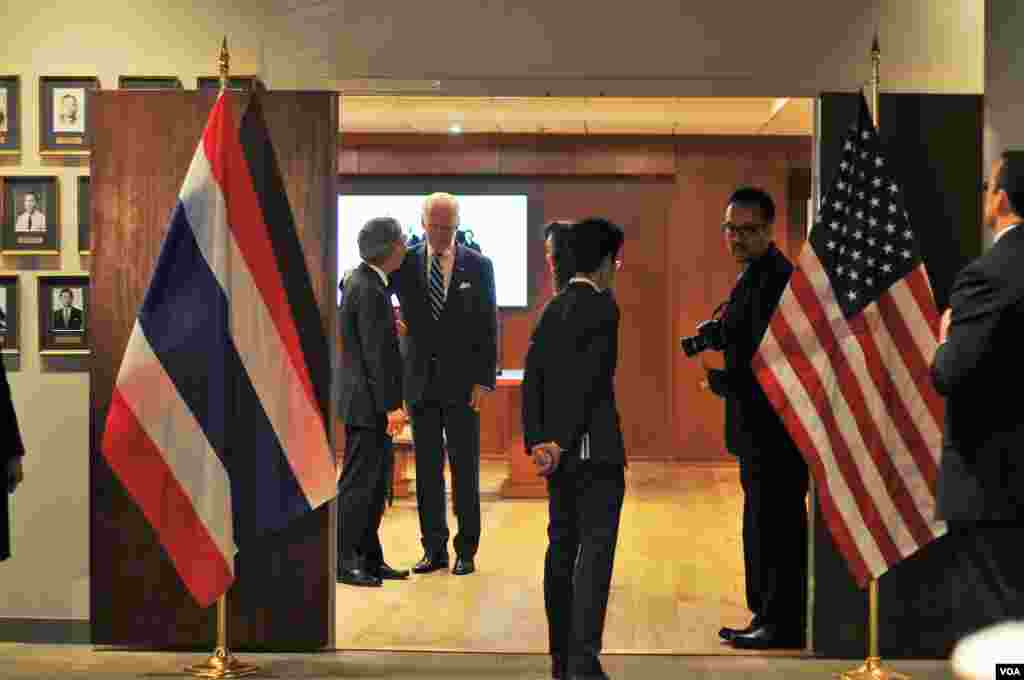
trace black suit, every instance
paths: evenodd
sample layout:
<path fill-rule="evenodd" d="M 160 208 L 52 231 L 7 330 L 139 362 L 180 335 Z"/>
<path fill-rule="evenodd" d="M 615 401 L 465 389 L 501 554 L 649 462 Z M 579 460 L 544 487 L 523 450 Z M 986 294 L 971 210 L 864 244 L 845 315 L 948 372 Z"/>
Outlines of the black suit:
<path fill-rule="evenodd" d="M 346 280 L 340 315 L 340 323 L 343 347 L 340 385 L 339 416 L 346 425 L 346 441 L 344 467 L 339 483 L 338 547 L 340 564 L 346 567 L 363 566 L 374 568 L 384 562 L 378 533 L 390 480 L 392 450 L 390 437 L 387 433 L 387 413 L 402 405 L 401 376 L 401 361 L 390 295 L 378 273 L 364 263 L 354 270 Z M 357 558 L 364 560 L 362 565 L 357 564 Z"/>
<path fill-rule="evenodd" d="M 453 543 L 458 556 L 469 559 L 475 557 L 480 538 L 479 458 L 480 454 L 479 414 L 470 407 L 471 390 L 476 384 L 492 390 L 496 386 L 497 314 L 493 265 L 489 259 L 464 246 L 455 245 L 454 263 L 441 317 L 434 321 L 428 295 L 427 244 L 424 240 L 409 250 L 400 269 L 393 276 L 393 288 L 398 296 L 408 332 L 405 338 L 403 394 L 409 406 L 415 449 L 416 491 L 423 546 L 430 555 L 446 552 L 449 535 L 446 518 L 443 470 L 446 443 L 454 490 L 454 509 L 460 527 Z"/>
<path fill-rule="evenodd" d="M 10 538 L 8 496 L 6 485 L 8 464 L 13 458 L 24 456 L 24 450 L 10 389 L 4 366 L 0 362 L 0 472 L 2 476 L 4 488 L 0 492 L 3 496 L 0 506 L 0 561 L 7 559 L 10 555 Z"/>
<path fill-rule="evenodd" d="M 935 389 L 946 398 L 946 418 L 943 449 L 937 488 L 937 514 L 939 519 L 971 522 L 978 521 L 1017 522 L 1024 519 L 1024 424 L 1019 401 L 1000 389 L 1001 384 L 1014 390 L 1024 383 L 1024 362 L 1020 361 L 1024 344 L 1024 224 L 1007 232 L 983 255 L 967 266 L 957 276 L 951 294 L 952 321 L 946 342 L 939 346 L 930 371 Z"/>
<path fill-rule="evenodd" d="M 793 270 L 791 263 L 773 244 L 764 255 L 748 265 L 732 291 L 723 319 L 727 344 L 724 351 L 725 371 L 710 371 L 709 382 L 713 391 L 726 399 L 725 432 L 727 449 L 739 459 L 742 488 L 744 492 L 743 541 L 747 603 L 757 622 L 785 627 L 792 634 L 803 633 L 806 598 L 807 523 L 806 496 L 809 480 L 806 464 L 754 375 L 751 363 Z"/>
<path fill-rule="evenodd" d="M 83 314 L 81 309 L 73 307 L 70 309 L 68 321 L 65 323 L 64 314 L 64 308 L 55 310 L 53 314 L 53 329 L 58 330 L 81 330 L 83 327 Z"/>
<path fill-rule="evenodd" d="M 554 441 L 564 450 L 560 464 L 548 480 L 550 522 L 544 581 L 545 604 L 549 626 L 549 646 L 555 665 L 577 674 L 600 675 L 600 653 L 624 491 L 625 449 L 614 391 L 614 378 L 618 353 L 619 310 L 610 292 L 598 292 L 586 282 L 574 282 L 548 304 L 535 327 L 526 357 L 522 394 L 523 432 L 527 453 L 539 443 Z"/>

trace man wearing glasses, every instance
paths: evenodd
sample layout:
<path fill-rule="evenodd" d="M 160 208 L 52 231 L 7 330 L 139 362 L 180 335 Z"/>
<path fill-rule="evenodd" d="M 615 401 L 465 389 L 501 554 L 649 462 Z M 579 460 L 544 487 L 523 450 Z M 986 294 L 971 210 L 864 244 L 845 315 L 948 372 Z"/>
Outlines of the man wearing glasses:
<path fill-rule="evenodd" d="M 747 604 L 754 617 L 746 629 L 722 628 L 718 635 L 737 648 L 754 649 L 803 647 L 806 593 L 807 514 L 805 500 L 808 487 L 808 471 L 804 460 L 753 374 L 751 363 L 794 267 L 772 241 L 775 206 L 770 196 L 759 188 L 746 187 L 736 190 L 729 199 L 722 228 L 727 249 L 744 268 L 731 293 L 722 318 L 722 341 L 710 347 L 724 351 L 725 369 L 708 369 L 708 387 L 726 401 L 725 434 L 727 450 L 738 458 L 744 498 L 742 530 Z"/>

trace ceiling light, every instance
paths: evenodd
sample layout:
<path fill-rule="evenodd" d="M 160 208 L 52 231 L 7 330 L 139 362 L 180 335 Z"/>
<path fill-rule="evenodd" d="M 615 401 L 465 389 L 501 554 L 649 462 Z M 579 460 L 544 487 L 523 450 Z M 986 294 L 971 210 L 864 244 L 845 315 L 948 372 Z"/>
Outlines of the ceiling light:
<path fill-rule="evenodd" d="M 462 130 L 461 125 L 457 124 L 452 124 L 449 128 L 449 132 L 452 134 L 461 134 Z"/>

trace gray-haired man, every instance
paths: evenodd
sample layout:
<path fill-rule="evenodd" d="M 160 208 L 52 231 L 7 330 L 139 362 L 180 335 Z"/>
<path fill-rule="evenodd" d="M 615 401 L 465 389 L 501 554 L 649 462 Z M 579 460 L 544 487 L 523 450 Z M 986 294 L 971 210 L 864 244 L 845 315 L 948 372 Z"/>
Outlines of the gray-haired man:
<path fill-rule="evenodd" d="M 357 586 L 380 586 L 383 579 L 404 579 L 409 571 L 396 571 L 385 563 L 378 533 L 390 481 L 391 459 L 391 434 L 388 423 L 399 421 L 402 399 L 402 363 L 388 285 L 388 277 L 403 261 L 406 251 L 404 234 L 397 220 L 385 217 L 370 219 L 358 233 L 358 246 L 363 262 L 345 278 L 340 313 L 340 326 L 342 341 L 339 416 L 345 424 L 346 441 L 343 472 L 339 481 L 338 548 L 339 552 L 338 581 Z"/>

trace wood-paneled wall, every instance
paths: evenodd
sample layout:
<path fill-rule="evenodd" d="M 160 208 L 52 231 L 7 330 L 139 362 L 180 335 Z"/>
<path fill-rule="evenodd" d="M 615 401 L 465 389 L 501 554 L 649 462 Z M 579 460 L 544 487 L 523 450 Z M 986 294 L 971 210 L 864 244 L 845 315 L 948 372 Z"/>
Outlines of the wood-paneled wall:
<path fill-rule="evenodd" d="M 95 133 L 91 172 L 93 241 L 90 490 L 90 579 L 92 643 L 99 645 L 138 646 L 162 649 L 189 647 L 211 650 L 216 634 L 216 608 L 199 609 L 186 591 L 146 518 L 109 468 L 99 448 L 115 379 L 140 305 L 146 292 L 178 194 L 217 93 L 105 91 L 96 93 L 90 108 Z M 229 594 L 229 634 L 232 648 L 293 650 L 317 648 L 328 644 L 329 611 L 335 575 L 329 573 L 329 505 L 296 520 L 285 530 L 241 551 L 236 559 L 236 582 Z M 329 333 L 335 321 L 336 250 L 337 94 L 277 92 L 263 95 L 264 110 L 325 328 Z M 247 95 L 230 94 L 236 121 L 246 107 Z M 327 384 L 331 376 L 313 375 L 313 380 Z"/>
<path fill-rule="evenodd" d="M 634 458 L 712 461 L 727 459 L 722 436 L 723 404 L 698 386 L 703 376 L 700 358 L 688 359 L 679 349 L 679 336 L 688 335 L 728 295 L 739 269 L 725 250 L 719 226 L 728 196 L 739 184 L 758 184 L 770 192 L 777 203 L 776 241 L 792 257 L 799 250 L 806 228 L 806 202 L 810 192 L 811 139 L 751 137 L 611 137 L 343 135 L 339 149 L 340 192 L 369 180 L 378 186 L 388 178 L 494 176 L 528 183 L 543 207 L 540 223 L 531 224 L 529 261 L 531 282 L 539 293 L 529 310 L 502 310 L 502 352 L 506 368 L 521 368 L 532 326 L 551 289 L 543 256 L 542 226 L 550 220 L 604 215 L 625 228 L 624 265 L 616 284 L 616 296 L 623 311 L 617 388 L 629 455 Z M 499 416 L 485 406 L 482 415 L 483 455 L 501 455 L 485 446 Z"/>

